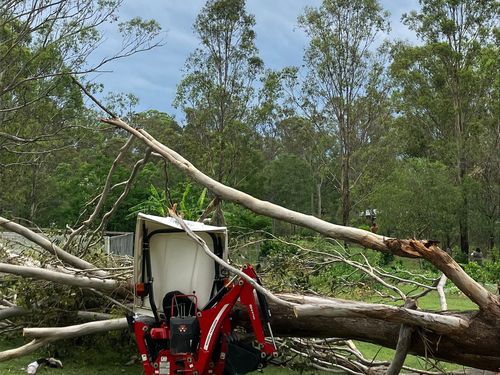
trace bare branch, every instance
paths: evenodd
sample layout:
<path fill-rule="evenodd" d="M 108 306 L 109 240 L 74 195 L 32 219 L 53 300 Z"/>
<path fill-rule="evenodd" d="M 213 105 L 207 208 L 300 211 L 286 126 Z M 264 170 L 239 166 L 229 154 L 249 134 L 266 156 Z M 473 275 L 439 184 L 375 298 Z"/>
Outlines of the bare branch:
<path fill-rule="evenodd" d="M 38 234 L 23 226 L 2 217 L 0 217 L 0 225 L 6 229 L 19 234 L 38 245 L 52 254 L 62 261 L 77 268 L 84 270 L 87 269 L 95 269 L 96 266 L 71 254 L 62 249 L 43 236 Z M 103 277 L 108 277 L 109 273 L 99 270 L 94 270 L 89 273 Z"/>
<path fill-rule="evenodd" d="M 72 231 L 68 238 L 64 247 L 68 248 L 74 238 L 89 226 L 95 219 L 103 207 L 111 187 L 112 179 L 114 173 L 119 163 L 125 156 L 134 141 L 134 137 L 130 136 L 125 143 L 121 148 L 118 154 L 112 164 L 109 171 L 100 196 L 98 203 L 97 203 L 93 212 L 88 219 L 83 222 L 76 230 Z"/>
<path fill-rule="evenodd" d="M 84 93 L 87 96 L 100 108 L 110 116 L 113 118 L 119 117 L 115 114 L 105 106 L 87 90 L 85 86 L 80 83 L 74 76 L 71 76 L 72 80 Z"/>
<path fill-rule="evenodd" d="M 441 311 L 445 311 L 448 310 L 445 292 L 444 291 L 444 287 L 446 283 L 447 279 L 446 275 L 442 274 L 439 280 L 437 287 L 437 291 L 439 296 L 440 302 Z"/>
<path fill-rule="evenodd" d="M 29 354 L 39 349 L 45 345 L 51 342 L 50 340 L 46 339 L 36 339 L 20 347 L 13 349 L 7 350 L 0 352 L 0 362 L 9 360 L 18 357 Z"/>
<path fill-rule="evenodd" d="M 112 207 L 109 211 L 105 213 L 98 228 L 94 232 L 95 235 L 100 229 L 105 230 L 107 223 L 110 218 L 127 196 L 131 189 L 134 181 L 138 173 L 147 162 L 151 154 L 151 150 L 148 149 L 143 159 L 139 160 L 134 166 L 132 171 L 128 179 L 119 184 L 125 184 L 125 187 L 121 194 L 114 203 Z M 101 195 L 102 198 L 102 192 Z"/>
<path fill-rule="evenodd" d="M 0 362 L 5 361 L 34 352 L 45 345 L 49 343 L 63 339 L 67 339 L 95 333 L 106 332 L 113 330 L 121 330 L 127 328 L 127 322 L 126 318 L 106 320 L 65 327 L 45 328 L 25 328 L 22 333 L 27 337 L 36 337 L 33 341 L 21 347 L 0 352 Z"/>
<path fill-rule="evenodd" d="M 395 355 L 385 375 L 398 375 L 400 372 L 404 363 L 407 354 L 411 345 L 411 338 L 413 331 L 412 326 L 406 324 L 402 324 L 400 330 Z M 403 306 L 407 309 L 416 309 L 416 304 L 414 300 L 408 299 Z"/>
<path fill-rule="evenodd" d="M 112 279 L 101 279 L 67 274 L 40 268 L 14 265 L 2 263 L 0 263 L 0 272 L 12 274 L 24 277 L 46 280 L 62 284 L 84 288 L 91 288 L 109 293 L 116 292 L 125 292 L 129 288 L 124 284 Z"/>
<path fill-rule="evenodd" d="M 127 325 L 126 317 L 115 319 L 105 320 L 64 327 L 36 328 L 26 328 L 22 331 L 24 336 L 29 337 L 48 339 L 51 341 L 76 337 L 84 335 L 92 334 L 114 330 L 126 329 Z"/>

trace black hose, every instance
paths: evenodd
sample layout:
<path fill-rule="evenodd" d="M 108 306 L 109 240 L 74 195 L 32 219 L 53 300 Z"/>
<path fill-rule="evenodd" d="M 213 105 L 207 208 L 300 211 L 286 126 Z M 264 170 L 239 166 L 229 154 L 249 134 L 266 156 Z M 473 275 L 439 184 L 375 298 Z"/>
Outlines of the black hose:
<path fill-rule="evenodd" d="M 147 285 L 147 294 L 149 298 L 150 307 L 151 307 L 155 320 L 158 325 L 160 324 L 160 320 L 158 314 L 157 308 L 154 297 L 152 272 L 150 252 L 149 243 L 149 238 L 147 234 L 147 230 L 144 224 L 143 229 L 143 262 L 145 259 L 145 266 L 147 274 L 147 282 L 144 284 Z"/>

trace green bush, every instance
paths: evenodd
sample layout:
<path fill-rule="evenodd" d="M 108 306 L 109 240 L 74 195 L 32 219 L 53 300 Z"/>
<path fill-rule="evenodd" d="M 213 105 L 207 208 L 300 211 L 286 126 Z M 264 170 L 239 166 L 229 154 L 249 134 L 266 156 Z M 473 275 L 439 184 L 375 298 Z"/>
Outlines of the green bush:
<path fill-rule="evenodd" d="M 490 262 L 486 261 L 482 266 L 474 262 L 471 262 L 465 265 L 464 266 L 464 270 L 475 280 L 482 283 L 498 283 L 500 280 L 500 262 Z"/>
<path fill-rule="evenodd" d="M 247 209 L 235 204 L 225 204 L 223 207 L 224 216 L 227 224 L 233 234 L 236 233 L 260 230 L 262 231 L 271 232 L 272 228 L 272 219 L 268 217 L 256 214 Z"/>

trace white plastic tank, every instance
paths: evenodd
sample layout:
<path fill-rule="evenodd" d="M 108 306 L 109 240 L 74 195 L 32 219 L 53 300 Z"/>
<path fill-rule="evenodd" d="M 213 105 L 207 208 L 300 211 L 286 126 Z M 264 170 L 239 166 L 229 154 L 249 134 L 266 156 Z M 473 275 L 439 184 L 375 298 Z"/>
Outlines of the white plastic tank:
<path fill-rule="evenodd" d="M 144 281 L 142 277 L 143 269 L 143 249 L 146 232 L 149 243 L 154 298 L 158 311 L 162 313 L 162 301 L 166 293 L 178 291 L 184 294 L 196 294 L 199 308 L 203 308 L 208 302 L 216 290 L 214 284 L 219 268 L 214 260 L 208 256 L 198 244 L 184 232 L 175 218 L 138 214 L 134 245 L 134 285 Z M 210 250 L 224 259 L 227 259 L 227 229 L 185 220 L 185 223 L 205 241 Z M 135 296 L 134 305 L 134 311 L 139 314 L 153 316 L 148 297 L 143 298 Z"/>

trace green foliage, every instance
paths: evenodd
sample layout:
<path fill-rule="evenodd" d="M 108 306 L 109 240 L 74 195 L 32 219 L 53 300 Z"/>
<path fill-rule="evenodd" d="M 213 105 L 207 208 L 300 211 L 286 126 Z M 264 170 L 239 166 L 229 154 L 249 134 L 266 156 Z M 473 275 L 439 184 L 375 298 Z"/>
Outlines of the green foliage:
<path fill-rule="evenodd" d="M 152 214 L 166 217 L 168 214 L 168 203 L 166 193 L 165 191 L 159 191 L 154 185 L 150 185 L 150 194 L 146 201 L 140 203 L 130 208 L 131 213 L 128 215 L 131 217 L 135 217 L 140 212 L 148 214 Z"/>
<path fill-rule="evenodd" d="M 438 162 L 430 162 L 425 159 L 409 159 L 401 162 L 385 183 L 380 186 L 374 197 L 374 201 L 378 211 L 377 221 L 380 228 L 379 233 L 393 236 L 436 239 L 443 240 L 451 233 L 457 220 L 456 216 L 459 194 L 447 169 L 444 165 Z"/>
<path fill-rule="evenodd" d="M 251 211 L 236 204 L 225 204 L 223 210 L 226 223 L 230 230 L 232 235 L 239 233 L 250 231 L 259 231 L 272 232 L 272 220 L 268 217 L 256 214 Z"/>
<path fill-rule="evenodd" d="M 498 261 L 494 262 L 490 261 L 484 261 L 483 265 L 480 265 L 475 262 L 469 262 L 463 266 L 464 270 L 475 280 L 479 282 L 484 284 L 488 283 L 495 284 L 499 283 L 500 279 L 500 262 Z"/>
<path fill-rule="evenodd" d="M 388 265 L 392 262 L 394 261 L 395 257 L 392 253 L 382 253 L 380 259 L 378 263 L 378 265 L 383 267 Z"/>
<path fill-rule="evenodd" d="M 194 195 L 197 193 L 192 191 L 192 186 L 190 183 L 186 183 L 181 194 L 181 189 L 183 184 L 177 186 L 171 193 L 173 203 L 178 202 L 180 212 L 186 220 L 197 220 L 202 213 L 205 205 L 207 190 L 206 188 L 202 189 L 198 196 Z M 149 195 L 147 199 L 130 208 L 128 218 L 135 218 L 139 212 L 162 216 L 168 216 L 168 208 L 170 205 L 166 191 L 157 189 L 154 185 L 150 185 Z"/>
<path fill-rule="evenodd" d="M 263 171 L 264 177 L 264 191 L 266 198 L 272 202 L 297 211 L 306 212 L 311 211 L 311 204 L 303 198 L 311 195 L 313 191 L 311 168 L 304 160 L 294 155 L 286 154 L 282 154 L 277 159 L 270 161 Z"/>
<path fill-rule="evenodd" d="M 191 184 L 188 183 L 182 195 L 182 198 L 179 206 L 184 218 L 188 220 L 197 220 L 202 213 L 205 205 L 205 201 L 207 192 L 206 188 L 202 189 L 202 190 L 196 201 L 194 201 L 195 196 L 192 194 L 190 194 L 191 188 Z"/>

